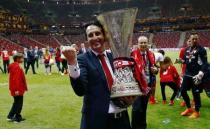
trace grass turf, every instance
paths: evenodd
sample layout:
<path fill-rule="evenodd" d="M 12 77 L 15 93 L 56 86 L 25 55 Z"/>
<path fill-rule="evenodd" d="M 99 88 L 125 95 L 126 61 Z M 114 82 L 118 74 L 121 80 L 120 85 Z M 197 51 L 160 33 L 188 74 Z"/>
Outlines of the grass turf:
<path fill-rule="evenodd" d="M 53 75 L 49 76 L 44 75 L 44 67 L 40 63 L 40 68 L 37 70 L 38 74 L 36 75 L 32 75 L 30 70 L 28 75 L 26 75 L 27 80 L 28 84 L 29 90 L 24 97 L 24 105 L 22 113 L 23 117 L 27 120 L 18 124 L 11 123 L 6 121 L 6 117 L 11 107 L 13 100 L 10 94 L 9 96 L 7 75 L 0 74 L 0 129 L 79 129 L 81 114 L 82 98 L 75 95 L 70 85 L 68 76 L 62 76 L 57 73 L 54 65 L 53 68 Z M 202 93 L 202 101 L 201 116 L 199 119 L 193 120 L 180 116 L 180 112 L 182 112 L 185 108 L 179 106 L 180 101 L 175 101 L 175 106 L 162 105 L 161 100 L 161 96 L 159 82 L 158 78 L 157 85 L 156 97 L 159 102 L 158 104 L 148 106 L 147 117 L 148 125 L 148 129 L 205 129 L 209 129 L 210 127 L 209 119 L 210 115 L 210 100 L 206 97 L 205 93 Z M 178 52 L 167 52 L 166 55 L 170 56 L 174 60 L 178 56 Z M 166 90 L 168 101 L 172 93 L 172 91 L 167 87 Z M 129 107 L 129 112 L 131 110 Z M 176 67 L 179 69 L 179 66 Z M 191 94 L 191 92 L 188 93 Z"/>

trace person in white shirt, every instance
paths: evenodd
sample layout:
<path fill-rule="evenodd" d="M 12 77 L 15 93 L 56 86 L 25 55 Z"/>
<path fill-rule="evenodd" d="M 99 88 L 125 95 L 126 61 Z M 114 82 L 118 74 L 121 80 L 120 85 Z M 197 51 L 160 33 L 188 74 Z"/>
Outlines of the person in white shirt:
<path fill-rule="evenodd" d="M 103 28 L 100 23 L 96 22 L 96 23 L 91 24 L 86 27 L 86 34 L 87 40 L 90 46 L 91 50 L 83 54 L 77 55 L 75 48 L 71 47 L 67 47 L 63 52 L 63 53 L 67 60 L 69 65 L 70 78 L 72 87 L 75 93 L 79 96 L 84 96 L 82 112 L 82 117 L 80 129 L 131 129 L 129 119 L 128 113 L 126 109 L 122 109 L 114 105 L 110 97 L 110 90 L 112 86 L 113 82 L 113 61 L 112 54 L 105 51 L 105 33 Z"/>
<path fill-rule="evenodd" d="M 164 50 L 159 50 L 156 52 L 154 52 L 155 60 L 155 66 L 158 68 L 160 68 L 160 66 L 164 60 L 164 56 L 165 54 Z M 156 104 L 157 101 L 155 97 L 156 85 L 156 78 L 155 76 L 155 80 L 151 87 L 151 93 L 149 103 L 152 104 Z"/>

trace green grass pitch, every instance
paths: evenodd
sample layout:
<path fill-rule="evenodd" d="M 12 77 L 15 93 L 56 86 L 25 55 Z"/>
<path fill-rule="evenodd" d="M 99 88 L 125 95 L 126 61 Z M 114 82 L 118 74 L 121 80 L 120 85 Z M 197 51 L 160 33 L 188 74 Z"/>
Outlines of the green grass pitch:
<path fill-rule="evenodd" d="M 81 114 L 82 98 L 75 95 L 70 85 L 70 82 L 68 76 L 62 76 L 58 74 L 55 65 L 53 67 L 53 74 L 50 76 L 46 76 L 44 73 L 44 68 L 42 64 L 40 64 L 41 67 L 37 70 L 38 74 L 33 76 L 30 69 L 28 76 L 26 76 L 28 84 L 29 90 L 25 95 L 24 100 L 24 105 L 22 113 L 23 117 L 27 120 L 18 124 L 11 123 L 6 121 L 6 117 L 11 107 L 13 100 L 9 94 L 8 87 L 8 79 L 7 75 L 0 74 L 0 129 L 79 129 Z M 175 101 L 175 106 L 162 105 L 161 100 L 161 96 L 159 82 L 159 78 L 158 76 L 157 86 L 156 97 L 159 103 L 155 105 L 149 105 L 148 108 L 147 115 L 148 129 L 210 129 L 210 99 L 206 97 L 205 93 L 202 93 L 202 100 L 201 117 L 198 119 L 194 120 L 188 119 L 190 118 L 180 116 L 180 112 L 186 109 L 179 106 L 181 100 L 179 101 Z M 170 56 L 174 61 L 178 56 L 178 52 L 166 52 L 166 55 Z M 168 100 L 173 92 L 167 87 L 166 91 Z M 177 64 L 177 69 L 180 69 Z M 210 57 L 208 57 L 209 62 L 210 61 Z M 129 107 L 129 112 L 131 110 Z M 191 94 L 191 92 L 188 93 Z"/>

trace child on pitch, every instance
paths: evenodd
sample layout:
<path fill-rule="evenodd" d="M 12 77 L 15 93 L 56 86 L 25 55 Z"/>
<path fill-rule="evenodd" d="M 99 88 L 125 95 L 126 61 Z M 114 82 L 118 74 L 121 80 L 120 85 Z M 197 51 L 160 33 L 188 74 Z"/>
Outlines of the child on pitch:
<path fill-rule="evenodd" d="M 174 105 L 174 100 L 178 91 L 180 84 L 180 77 L 175 67 L 176 66 L 173 66 L 172 62 L 170 58 L 171 57 L 165 57 L 162 66 L 161 64 L 160 75 L 160 82 L 162 97 L 163 101 L 161 102 L 164 104 L 166 104 L 166 98 L 165 91 L 165 87 L 168 86 L 173 90 L 173 93 L 170 99 L 170 103 L 169 104 L 170 106 Z"/>
<path fill-rule="evenodd" d="M 44 60 L 45 68 L 46 75 L 51 75 L 51 66 L 50 61 L 51 59 L 51 55 L 48 49 L 46 49 L 44 55 L 43 56 Z"/>
<path fill-rule="evenodd" d="M 24 59 L 23 54 L 19 53 L 16 53 L 13 57 L 14 63 L 10 64 L 8 68 L 9 72 L 9 88 L 11 95 L 14 99 L 14 102 L 8 115 L 7 118 L 8 121 L 12 121 L 16 123 L 18 123 L 24 120 L 21 115 L 21 113 L 23 105 L 23 97 L 26 90 L 27 92 L 27 85 L 23 69 L 21 68 L 20 64 L 23 63 Z"/>

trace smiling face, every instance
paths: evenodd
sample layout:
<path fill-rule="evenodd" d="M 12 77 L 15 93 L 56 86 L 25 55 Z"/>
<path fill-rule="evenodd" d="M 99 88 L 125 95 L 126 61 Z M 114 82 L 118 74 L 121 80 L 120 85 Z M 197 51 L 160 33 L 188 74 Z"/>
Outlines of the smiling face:
<path fill-rule="evenodd" d="M 148 48 L 148 44 L 149 46 L 147 37 L 143 36 L 140 36 L 138 39 L 138 43 L 139 47 L 142 52 L 146 51 Z"/>
<path fill-rule="evenodd" d="M 98 53 L 102 53 L 105 49 L 104 45 L 105 41 L 104 35 L 101 28 L 95 25 L 91 25 L 87 27 L 86 32 L 87 36 L 87 40 L 92 50 L 93 50 Z"/>

